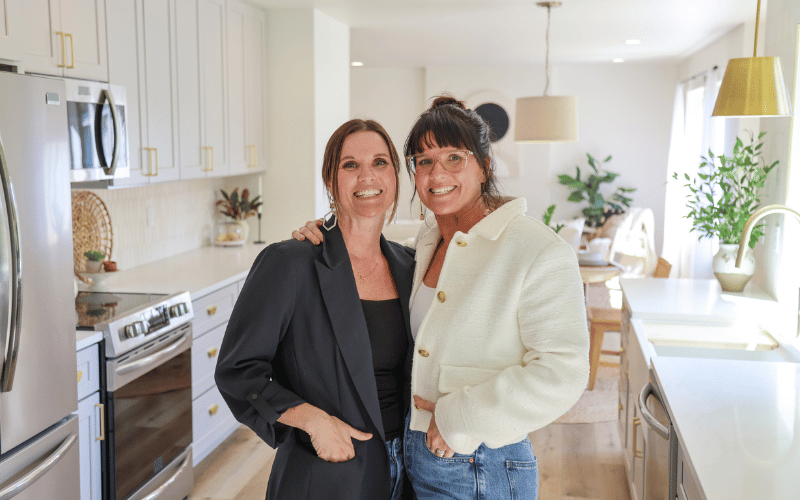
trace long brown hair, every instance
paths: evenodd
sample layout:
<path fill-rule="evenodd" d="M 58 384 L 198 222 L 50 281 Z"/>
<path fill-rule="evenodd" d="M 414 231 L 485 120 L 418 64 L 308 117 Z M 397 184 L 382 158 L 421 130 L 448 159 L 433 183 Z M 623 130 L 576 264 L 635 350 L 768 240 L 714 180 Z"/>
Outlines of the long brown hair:
<path fill-rule="evenodd" d="M 388 134 L 382 126 L 374 120 L 353 119 L 341 125 L 332 135 L 325 148 L 322 170 L 322 178 L 330 199 L 337 213 L 340 209 L 339 200 L 338 182 L 339 162 L 344 141 L 349 136 L 359 132 L 374 132 L 380 135 L 388 148 L 395 173 L 396 188 L 392 211 L 388 219 L 390 222 L 394 217 L 397 208 L 399 193 L 399 172 L 400 166 L 398 154 Z"/>
<path fill-rule="evenodd" d="M 426 147 L 433 147 L 433 141 L 440 147 L 449 147 L 464 148 L 472 152 L 487 181 L 481 184 L 481 194 L 487 206 L 493 209 L 503 205 L 494 171 L 495 163 L 491 145 L 491 129 L 481 116 L 471 109 L 467 109 L 464 103 L 446 93 L 435 98 L 430 108 L 421 114 L 414 125 L 405 143 L 404 153 L 406 157 L 419 153 Z M 409 174 L 413 176 L 410 166 L 406 165 Z"/>

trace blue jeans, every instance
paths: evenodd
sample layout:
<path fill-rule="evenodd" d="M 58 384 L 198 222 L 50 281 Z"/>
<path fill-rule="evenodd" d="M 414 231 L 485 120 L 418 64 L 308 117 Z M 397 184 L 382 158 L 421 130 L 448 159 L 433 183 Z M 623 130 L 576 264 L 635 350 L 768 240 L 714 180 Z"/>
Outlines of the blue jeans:
<path fill-rule="evenodd" d="M 483 444 L 473 453 L 468 455 L 456 454 L 451 458 L 438 457 L 426 447 L 426 433 L 411 430 L 406 426 L 404 449 L 405 467 L 418 499 L 485 500 L 536 500 L 538 496 L 538 473 L 537 462 L 527 437 L 520 442 L 495 449 L 489 448 Z"/>
<path fill-rule="evenodd" d="M 390 500 L 400 500 L 402 497 L 403 489 L 404 461 L 403 438 L 399 437 L 392 440 L 386 441 L 386 444 L 389 458 L 390 466 L 391 492 Z"/>

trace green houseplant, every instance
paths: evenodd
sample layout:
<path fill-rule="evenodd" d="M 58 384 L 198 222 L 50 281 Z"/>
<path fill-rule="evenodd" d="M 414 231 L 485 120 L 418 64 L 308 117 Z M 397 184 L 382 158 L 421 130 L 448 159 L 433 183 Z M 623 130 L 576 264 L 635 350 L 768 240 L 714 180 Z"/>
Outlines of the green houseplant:
<path fill-rule="evenodd" d="M 95 250 L 89 250 L 84 253 L 86 260 L 85 265 L 85 269 L 87 273 L 99 273 L 102 266 L 102 262 L 105 254 L 99 251 Z"/>
<path fill-rule="evenodd" d="M 251 200 L 249 199 L 250 193 L 246 187 L 240 194 L 238 188 L 234 188 L 229 194 L 220 189 L 223 199 L 216 201 L 219 213 L 227 217 L 218 223 L 215 244 L 223 246 L 242 245 L 247 240 L 249 233 L 249 226 L 245 219 L 257 214 L 258 208 L 262 205 L 261 196 L 257 196 Z"/>
<path fill-rule="evenodd" d="M 543 214 L 541 219 L 544 224 L 551 228 L 554 232 L 558 233 L 564 226 L 564 224 L 558 224 L 555 226 L 551 226 L 550 224 L 553 215 L 556 208 L 555 204 L 548 207 Z"/>
<path fill-rule="evenodd" d="M 735 268 L 731 262 L 735 260 L 742 232 L 746 222 L 759 205 L 761 192 L 769 173 L 779 164 L 778 160 L 768 165 L 761 155 L 763 131 L 756 137 L 750 132 L 749 142 L 746 146 L 740 137 L 736 139 L 732 156 L 716 156 L 710 149 L 707 156 L 702 156 L 697 175 L 692 177 L 684 173 L 685 186 L 688 190 L 686 207 L 690 209 L 684 217 L 692 221 L 691 231 L 701 233 L 697 239 L 719 237 L 720 250 L 714 257 L 714 272 L 725 291 L 741 291 L 754 272 L 755 262 L 749 249 L 742 268 Z M 764 235 L 764 224 L 754 227 L 748 244 L 750 250 L 754 248 L 759 238 Z M 673 178 L 678 179 L 677 173 L 673 173 Z"/>
<path fill-rule="evenodd" d="M 620 174 L 604 170 L 604 165 L 613 159 L 610 155 L 605 159 L 601 161 L 596 160 L 591 154 L 587 153 L 587 160 L 592 171 L 586 179 L 582 179 L 580 167 L 576 166 L 576 176 L 572 177 L 565 174 L 559 175 L 559 183 L 568 187 L 571 191 L 567 201 L 579 203 L 587 200 L 588 205 L 582 209 L 582 213 L 586 218 L 586 224 L 590 227 L 600 227 L 610 213 L 623 211 L 630 206 L 632 199 L 625 194 L 636 191 L 635 188 L 618 187 L 607 200 L 600 190 L 602 184 L 613 182 Z"/>

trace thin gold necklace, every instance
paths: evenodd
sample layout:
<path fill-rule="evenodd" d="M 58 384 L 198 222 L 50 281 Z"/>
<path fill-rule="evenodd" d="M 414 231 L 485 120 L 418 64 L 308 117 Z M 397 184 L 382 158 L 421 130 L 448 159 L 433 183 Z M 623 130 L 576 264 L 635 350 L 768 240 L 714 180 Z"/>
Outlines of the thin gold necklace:
<path fill-rule="evenodd" d="M 356 273 L 358 278 L 361 283 L 365 283 L 366 278 L 370 276 L 374 271 L 380 263 L 381 260 L 379 256 L 375 264 L 368 273 L 364 274 L 356 270 Z"/>

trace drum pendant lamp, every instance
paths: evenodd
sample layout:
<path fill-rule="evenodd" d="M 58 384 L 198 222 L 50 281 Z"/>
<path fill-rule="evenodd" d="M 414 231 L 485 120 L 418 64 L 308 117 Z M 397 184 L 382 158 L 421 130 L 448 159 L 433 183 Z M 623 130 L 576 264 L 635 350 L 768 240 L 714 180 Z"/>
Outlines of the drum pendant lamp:
<path fill-rule="evenodd" d="M 758 0 L 753 58 L 735 58 L 729 60 L 721 85 L 712 115 L 725 117 L 768 116 L 791 116 L 791 108 L 779 57 L 756 57 L 760 8 L 760 0 Z"/>
<path fill-rule="evenodd" d="M 548 96 L 549 78 L 549 39 L 550 9 L 561 5 L 560 1 L 549 1 L 547 2 L 537 2 L 536 6 L 547 7 L 548 17 L 546 35 L 546 63 L 545 68 L 546 84 L 543 96 L 517 98 L 516 102 L 515 119 L 515 142 L 524 143 L 573 142 L 577 140 L 577 111 L 576 96 Z"/>

